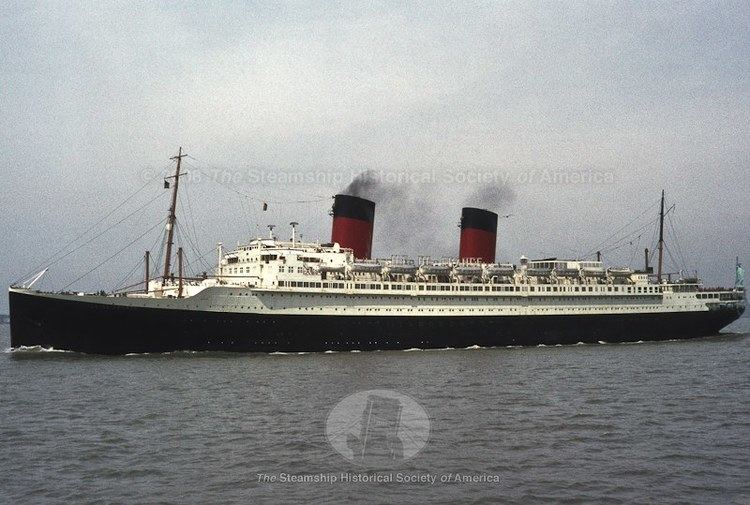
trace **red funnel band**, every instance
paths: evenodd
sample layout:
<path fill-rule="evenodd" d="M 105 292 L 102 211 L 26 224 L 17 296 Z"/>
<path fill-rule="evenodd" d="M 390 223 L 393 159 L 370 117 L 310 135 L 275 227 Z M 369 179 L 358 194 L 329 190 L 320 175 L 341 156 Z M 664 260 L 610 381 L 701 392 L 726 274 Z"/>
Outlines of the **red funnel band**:
<path fill-rule="evenodd" d="M 460 259 L 476 258 L 485 263 L 493 263 L 495 260 L 496 244 L 496 238 L 498 215 L 487 210 L 469 207 L 462 208 L 461 229 L 459 256 Z"/>
<path fill-rule="evenodd" d="M 371 258 L 371 251 L 373 228 L 372 223 L 365 221 L 344 217 L 334 217 L 331 242 L 338 243 L 340 246 L 353 249 L 355 258 L 363 259 L 367 259 Z"/>
<path fill-rule="evenodd" d="M 459 255 L 461 259 L 476 258 L 485 263 L 493 263 L 495 260 L 496 238 L 496 234 L 488 231 L 476 229 L 464 229 L 461 233 Z"/>
<path fill-rule="evenodd" d="M 336 195 L 333 207 L 333 221 L 331 241 L 343 247 L 353 249 L 355 258 L 364 259 L 371 259 L 374 215 L 375 206 L 374 202 L 361 198 L 349 195 Z"/>

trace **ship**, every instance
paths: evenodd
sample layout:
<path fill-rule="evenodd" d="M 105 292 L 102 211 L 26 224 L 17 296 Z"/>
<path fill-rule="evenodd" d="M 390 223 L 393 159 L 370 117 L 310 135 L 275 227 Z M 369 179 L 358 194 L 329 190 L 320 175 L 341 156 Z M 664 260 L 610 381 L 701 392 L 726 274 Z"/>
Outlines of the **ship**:
<path fill-rule="evenodd" d="M 646 249 L 644 268 L 607 267 L 600 259 L 520 258 L 517 264 L 496 261 L 498 214 L 489 209 L 463 207 L 457 258 L 372 258 L 372 249 L 376 202 L 349 193 L 333 197 L 331 239 L 328 243 L 306 242 L 297 237 L 295 222 L 291 223 L 291 239 L 281 241 L 270 226 L 268 237 L 256 237 L 225 252 L 219 245 L 215 272 L 194 277 L 184 275 L 182 248 L 173 249 L 182 153 L 179 149 L 172 178 L 171 203 L 166 221 L 164 266 L 161 275 L 151 275 L 147 251 L 144 277 L 138 289 L 115 293 L 51 292 L 32 288 L 44 270 L 30 282 L 9 287 L 11 345 L 15 348 L 37 347 L 107 355 L 185 351 L 254 352 L 318 352 L 560 345 L 682 339 L 713 336 L 743 314 L 745 306 L 744 272 L 738 262 L 734 288 L 706 288 L 697 277 L 665 275 L 664 268 L 664 191 L 659 211 L 658 262 L 655 272 Z"/>

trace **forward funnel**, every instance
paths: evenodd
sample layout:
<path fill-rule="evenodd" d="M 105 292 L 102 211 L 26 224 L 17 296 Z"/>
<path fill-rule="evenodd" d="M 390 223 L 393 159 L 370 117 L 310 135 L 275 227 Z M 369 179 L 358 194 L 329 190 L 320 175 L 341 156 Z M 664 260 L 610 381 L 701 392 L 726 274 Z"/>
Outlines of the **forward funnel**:
<path fill-rule="evenodd" d="M 331 242 L 338 243 L 342 247 L 353 249 L 355 258 L 362 259 L 371 259 L 375 203 L 369 200 L 350 195 L 338 194 L 334 198 Z"/>

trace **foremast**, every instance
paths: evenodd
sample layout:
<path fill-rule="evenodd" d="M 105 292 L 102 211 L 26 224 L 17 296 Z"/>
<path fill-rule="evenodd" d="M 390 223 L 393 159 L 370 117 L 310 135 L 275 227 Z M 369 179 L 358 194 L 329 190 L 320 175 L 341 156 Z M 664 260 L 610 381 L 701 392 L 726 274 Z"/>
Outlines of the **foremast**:
<path fill-rule="evenodd" d="M 176 167 L 174 175 L 165 178 L 165 188 L 169 187 L 168 179 L 174 179 L 174 183 L 172 189 L 171 204 L 169 209 L 168 218 L 166 226 L 167 234 L 165 248 L 165 260 L 162 281 L 162 287 L 170 275 L 172 249 L 174 242 L 174 232 L 176 220 L 177 194 L 178 191 L 181 165 L 181 159 L 188 155 L 182 153 L 182 148 L 179 146 L 178 155 L 169 158 L 176 161 Z"/>

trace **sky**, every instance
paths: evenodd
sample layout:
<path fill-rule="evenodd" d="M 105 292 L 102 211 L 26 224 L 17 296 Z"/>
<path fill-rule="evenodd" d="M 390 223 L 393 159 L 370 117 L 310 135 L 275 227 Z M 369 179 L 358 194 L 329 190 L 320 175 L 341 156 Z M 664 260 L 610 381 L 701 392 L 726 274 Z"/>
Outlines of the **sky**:
<path fill-rule="evenodd" d="M 212 246 L 246 241 L 274 223 L 283 239 L 296 220 L 305 239 L 329 240 L 331 197 L 364 171 L 378 179 L 393 197 L 377 202 L 374 253 L 443 256 L 457 253 L 460 210 L 463 205 L 485 206 L 509 217 L 499 220 L 498 259 L 517 262 L 520 255 L 578 257 L 602 248 L 608 264 L 642 266 L 644 247 L 653 246 L 652 226 L 619 243 L 613 233 L 632 222 L 631 231 L 654 219 L 661 189 L 665 189 L 675 232 L 668 245 L 675 259 L 667 269 L 697 269 L 707 285 L 732 284 L 735 256 L 750 261 L 750 5 L 746 2 L 117 2 L 8 2 L 0 4 L 0 205 L 0 279 L 8 285 L 39 266 L 55 262 L 38 286 L 44 289 L 108 290 L 141 275 L 137 268 L 144 250 L 158 245 L 169 199 L 161 181 L 180 145 L 188 154 L 177 212 L 191 268 L 216 263 Z M 115 210 L 99 227 L 65 249 L 66 244 Z M 77 250 L 100 230 L 110 230 Z"/>

